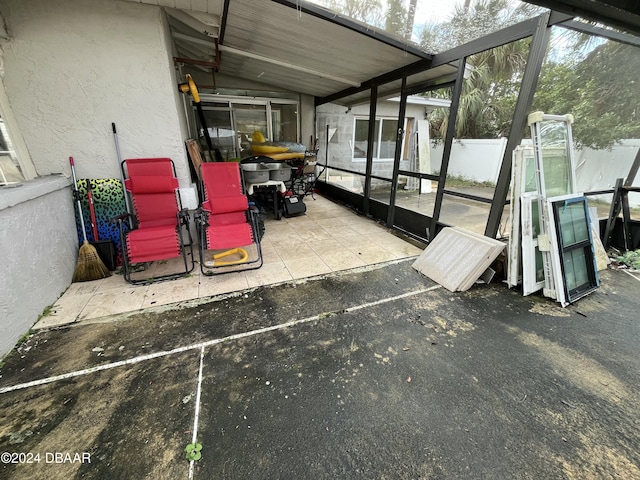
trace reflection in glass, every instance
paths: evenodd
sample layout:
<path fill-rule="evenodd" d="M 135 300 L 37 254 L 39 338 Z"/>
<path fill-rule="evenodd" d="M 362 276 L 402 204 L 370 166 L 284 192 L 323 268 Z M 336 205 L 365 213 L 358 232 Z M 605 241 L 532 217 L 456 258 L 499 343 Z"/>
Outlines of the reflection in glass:
<path fill-rule="evenodd" d="M 378 159 L 393 160 L 395 152 L 396 141 L 398 126 L 397 120 L 383 119 L 380 140 L 380 148 L 377 157 Z"/>
<path fill-rule="evenodd" d="M 585 248 L 578 248 L 565 253 L 563 258 L 564 262 L 565 278 L 567 289 L 570 293 L 575 290 L 590 283 L 589 272 L 587 266 L 588 261 L 592 262 L 592 260 L 585 257 Z"/>
<path fill-rule="evenodd" d="M 540 207 L 539 202 L 537 200 L 531 201 L 531 220 L 532 238 L 536 240 L 540 232 Z"/>
<path fill-rule="evenodd" d="M 232 104 L 233 113 L 235 118 L 235 124 L 238 136 L 241 144 L 250 143 L 253 133 L 257 131 L 261 132 L 265 138 L 269 139 L 268 132 L 267 118 L 266 111 L 266 105 L 240 104 Z"/>
<path fill-rule="evenodd" d="M 22 182 L 24 179 L 20 165 L 10 137 L 8 128 L 1 116 L 0 119 L 0 185 L 7 185 Z"/>
<path fill-rule="evenodd" d="M 542 148 L 542 154 L 546 197 L 558 196 L 573 193 L 572 163 L 570 150 L 572 147 L 568 138 L 567 124 L 565 122 L 551 121 L 542 121 L 540 129 L 540 144 Z"/>
<path fill-rule="evenodd" d="M 544 282 L 545 279 L 543 255 L 536 244 L 535 249 L 535 270 L 536 282 Z"/>
<path fill-rule="evenodd" d="M 333 185 L 358 194 L 363 194 L 364 190 L 365 177 L 361 175 L 345 172 L 329 168 L 327 168 L 323 175 L 322 180 L 329 184 Z"/>
<path fill-rule="evenodd" d="M 271 104 L 271 110 L 273 137 L 273 141 L 280 142 L 298 142 L 297 113 L 297 105 L 289 103 L 287 104 L 280 104 L 273 102 Z"/>
<path fill-rule="evenodd" d="M 529 150 L 526 150 L 524 161 L 525 165 L 523 192 L 537 192 L 537 181 L 535 159 L 533 156 L 533 152 Z"/>
<path fill-rule="evenodd" d="M 229 109 L 212 109 L 206 108 L 203 109 L 209 135 L 213 145 L 221 154 L 224 160 L 237 157 L 236 146 L 236 133 L 232 126 L 231 117 L 231 113 Z M 202 127 L 203 126 L 199 125 L 199 139 L 201 147 L 205 153 L 208 149 Z M 245 142 L 244 148 L 249 149 L 249 142 Z"/>
<path fill-rule="evenodd" d="M 570 303 L 598 287 L 599 281 L 596 268 L 590 231 L 586 196 L 574 196 L 560 200 L 550 200 L 553 207 L 554 222 L 552 227 L 556 232 L 554 244 L 551 251 L 556 251 L 561 263 L 561 269 L 556 272 L 556 285 L 563 285 L 565 299 Z M 559 296 L 559 302 L 564 303 L 563 299 Z"/>
<path fill-rule="evenodd" d="M 561 246 L 564 248 L 575 244 L 581 242 L 589 241 L 588 223 L 583 202 L 581 202 L 566 205 L 558 209 L 558 220 L 561 239 Z"/>

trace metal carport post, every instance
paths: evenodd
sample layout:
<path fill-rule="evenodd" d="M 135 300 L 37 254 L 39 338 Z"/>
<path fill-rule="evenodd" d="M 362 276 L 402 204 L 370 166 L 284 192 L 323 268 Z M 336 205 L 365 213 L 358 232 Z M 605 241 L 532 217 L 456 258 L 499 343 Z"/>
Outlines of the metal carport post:
<path fill-rule="evenodd" d="M 539 16 L 536 28 L 534 32 L 519 95 L 516 105 L 510 131 L 497 182 L 484 234 L 494 239 L 497 235 L 510 184 L 511 174 L 512 153 L 516 146 L 521 142 L 532 103 L 550 35 L 549 22 L 551 11 Z"/>
<path fill-rule="evenodd" d="M 437 190 L 434 205 L 432 216 L 431 225 L 427 236 L 429 241 L 435 238 L 444 192 L 445 185 L 453 139 L 455 132 L 458 111 L 466 66 L 466 56 L 459 59 L 459 65 L 452 96 L 448 121 L 444 144 L 443 154 Z"/>

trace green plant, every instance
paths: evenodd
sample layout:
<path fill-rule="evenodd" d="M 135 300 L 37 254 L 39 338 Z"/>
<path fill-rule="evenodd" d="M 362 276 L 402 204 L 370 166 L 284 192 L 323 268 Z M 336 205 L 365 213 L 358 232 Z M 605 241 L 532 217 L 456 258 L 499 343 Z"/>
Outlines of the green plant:
<path fill-rule="evenodd" d="M 48 316 L 51 314 L 53 307 L 53 305 L 48 305 L 50 306 L 45 307 L 43 311 L 38 317 L 38 321 L 44 317 Z M 29 331 L 27 335 L 33 332 Z"/>
<path fill-rule="evenodd" d="M 16 344 L 17 348 L 21 346 L 34 332 L 34 331 L 30 329 L 30 330 L 23 334 L 18 340 Z"/>
<path fill-rule="evenodd" d="M 203 446 L 199 443 L 195 442 L 194 443 L 188 444 L 185 449 L 186 455 L 187 460 L 192 461 L 196 461 L 200 459 L 202 455 L 201 451 Z"/>
<path fill-rule="evenodd" d="M 616 259 L 620 262 L 630 267 L 635 269 L 640 270 L 640 249 L 635 251 L 631 251 L 627 252 L 620 256 L 617 256 Z"/>
<path fill-rule="evenodd" d="M 476 180 L 460 175 L 452 175 L 448 174 L 446 177 L 446 187 L 474 187 L 495 188 L 495 183 L 488 181 L 480 181 Z M 439 175 L 439 171 L 434 174 Z"/>

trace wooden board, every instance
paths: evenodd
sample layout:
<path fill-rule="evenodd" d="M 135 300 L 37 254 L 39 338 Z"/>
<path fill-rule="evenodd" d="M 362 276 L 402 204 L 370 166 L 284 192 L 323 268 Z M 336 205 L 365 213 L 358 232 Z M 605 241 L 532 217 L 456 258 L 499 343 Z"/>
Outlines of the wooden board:
<path fill-rule="evenodd" d="M 203 162 L 201 151 L 197 141 L 193 139 L 189 139 L 185 141 L 187 150 L 192 163 L 195 169 L 198 178 L 200 178 L 200 166 Z"/>
<path fill-rule="evenodd" d="M 456 227 L 448 227 L 443 229 L 416 260 L 412 265 L 413 268 L 453 292 L 468 290 L 493 262 L 504 249 L 506 245 L 502 242 Z"/>

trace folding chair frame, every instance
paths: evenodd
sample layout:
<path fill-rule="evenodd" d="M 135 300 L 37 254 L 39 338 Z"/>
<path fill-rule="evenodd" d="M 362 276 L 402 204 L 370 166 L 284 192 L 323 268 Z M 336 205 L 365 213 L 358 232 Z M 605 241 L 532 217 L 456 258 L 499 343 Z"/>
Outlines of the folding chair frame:
<path fill-rule="evenodd" d="M 204 175 L 200 174 L 200 190 L 203 198 L 200 206 L 194 216 L 200 244 L 200 267 L 203 275 L 210 276 L 221 274 L 258 269 L 263 265 L 263 258 L 261 246 L 261 240 L 263 232 L 260 230 L 258 222 L 259 210 L 248 201 L 248 208 L 245 212 L 245 217 L 251 228 L 253 240 L 256 246 L 257 254 L 257 258 L 248 262 L 231 265 L 205 266 L 205 253 L 208 249 L 206 234 L 206 230 L 210 226 L 209 221 L 210 212 L 201 207 L 205 200 L 211 200 L 204 197 L 206 193 L 204 182 Z M 239 169 L 240 177 L 240 181 L 242 188 L 242 195 L 247 196 L 244 181 L 242 170 Z"/>
<path fill-rule="evenodd" d="M 137 229 L 138 220 L 134 212 L 128 212 L 119 216 L 114 219 L 119 226 L 122 250 L 123 276 L 127 282 L 135 285 L 148 284 L 160 281 L 181 278 L 191 273 L 195 267 L 195 262 L 193 248 L 193 239 L 190 230 L 190 215 L 187 208 L 182 208 L 180 193 L 178 189 L 175 191 L 178 210 L 176 214 L 176 226 L 184 269 L 178 272 L 136 280 L 131 277 L 132 269 L 133 265 L 143 265 L 142 270 L 146 270 L 153 261 L 137 263 L 130 263 L 128 254 L 126 236 Z M 128 159 L 121 162 L 122 179 L 127 178 L 127 173 L 125 168 L 126 162 L 134 159 Z M 176 177 L 175 165 L 171 160 L 171 164 L 174 177 Z M 189 243 L 185 243 L 185 236 L 182 230 L 186 230 Z M 125 187 L 125 196 L 130 194 Z M 168 260 L 160 258 L 156 261 Z M 132 201 L 127 203 L 132 206 Z M 190 262 L 186 256 L 190 256 Z"/>

